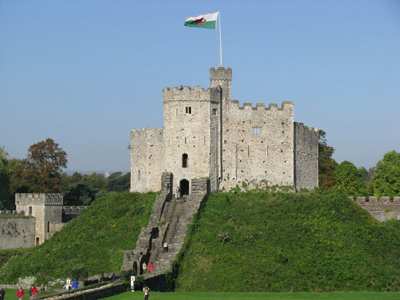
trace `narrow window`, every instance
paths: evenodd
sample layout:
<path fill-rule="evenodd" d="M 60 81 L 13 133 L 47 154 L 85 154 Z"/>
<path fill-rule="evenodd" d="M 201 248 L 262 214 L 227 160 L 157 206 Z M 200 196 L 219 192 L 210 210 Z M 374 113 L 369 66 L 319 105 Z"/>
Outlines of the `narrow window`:
<path fill-rule="evenodd" d="M 184 142 L 186 145 L 187 142 L 187 138 L 185 138 Z"/>
<path fill-rule="evenodd" d="M 47 232 L 50 232 L 50 222 L 48 222 L 47 225 Z"/>
<path fill-rule="evenodd" d="M 212 111 L 212 115 L 217 115 L 217 109 L 213 109 Z"/>
<path fill-rule="evenodd" d="M 191 114 L 191 107 L 186 107 L 186 114 Z"/>
<path fill-rule="evenodd" d="M 183 168 L 187 168 L 188 164 L 188 156 L 186 153 L 182 155 L 182 166 Z"/>
<path fill-rule="evenodd" d="M 140 181 L 141 177 L 140 170 L 138 172 L 138 181 Z"/>
<path fill-rule="evenodd" d="M 252 133 L 255 135 L 261 135 L 262 131 L 262 128 L 258 127 L 253 127 L 252 129 Z"/>
<path fill-rule="evenodd" d="M 32 206 L 29 206 L 29 216 L 33 215 L 32 214 Z"/>

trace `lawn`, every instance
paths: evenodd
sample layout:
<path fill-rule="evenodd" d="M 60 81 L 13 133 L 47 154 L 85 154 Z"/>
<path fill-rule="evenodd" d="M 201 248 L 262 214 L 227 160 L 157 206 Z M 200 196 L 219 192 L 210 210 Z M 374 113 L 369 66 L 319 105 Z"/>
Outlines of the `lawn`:
<path fill-rule="evenodd" d="M 227 293 L 205 292 L 174 292 L 170 293 L 152 292 L 150 295 L 149 300 L 210 300 L 214 299 L 223 300 L 256 300 L 260 299 L 267 300 L 333 300 L 396 300 L 400 299 L 400 292 L 335 292 L 323 293 L 301 292 L 277 293 Z M 142 292 L 128 292 L 111 297 L 105 299 L 109 300 L 134 300 L 138 299 L 142 300 L 144 297 Z"/>
<path fill-rule="evenodd" d="M 16 299 L 17 289 L 4 289 L 6 293 L 5 298 L 5 300 L 12 299 Z M 29 289 L 24 289 L 24 300 L 28 300 L 30 299 L 29 294 Z M 39 297 L 45 295 L 39 291 L 38 296 Z M 49 294 L 51 293 L 47 293 L 45 294 Z"/>

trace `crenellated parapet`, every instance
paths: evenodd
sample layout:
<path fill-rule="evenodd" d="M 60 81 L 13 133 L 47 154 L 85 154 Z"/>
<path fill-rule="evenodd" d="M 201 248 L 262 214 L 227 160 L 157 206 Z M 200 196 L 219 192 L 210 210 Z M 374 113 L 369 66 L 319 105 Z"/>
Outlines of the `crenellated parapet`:
<path fill-rule="evenodd" d="M 32 206 L 35 205 L 56 206 L 62 206 L 63 204 L 63 198 L 62 194 L 54 193 L 18 193 L 16 194 L 15 195 L 15 204 L 18 205 L 28 205 Z"/>
<path fill-rule="evenodd" d="M 183 87 L 174 87 L 170 88 L 166 87 L 162 92 L 162 98 L 164 103 L 171 101 L 214 101 L 219 102 L 220 96 L 220 91 L 217 87 L 213 88 L 204 89 L 199 86 L 194 87 L 193 89 L 188 86 Z"/>
<path fill-rule="evenodd" d="M 373 196 L 369 197 L 348 197 L 353 201 L 357 203 L 360 207 L 364 209 L 368 212 L 376 219 L 380 221 L 385 221 L 391 219 L 400 220 L 400 197 L 382 197 L 380 198 Z"/>
<path fill-rule="evenodd" d="M 224 67 L 220 66 L 216 69 L 214 67 L 210 68 L 210 81 L 217 80 L 224 80 L 231 81 L 232 79 L 232 69 L 228 67 L 228 68 L 225 69 Z"/>
<path fill-rule="evenodd" d="M 265 103 L 257 103 L 255 107 L 254 108 L 252 103 L 243 103 L 242 107 L 239 106 L 239 101 L 237 100 L 231 100 L 231 106 L 232 108 L 236 108 L 242 110 L 247 110 L 268 111 L 288 111 L 293 110 L 294 105 L 293 102 L 287 101 L 283 101 L 280 108 L 279 108 L 278 104 L 272 103 L 267 107 L 266 108 Z"/>
<path fill-rule="evenodd" d="M 372 207 L 378 208 L 376 207 L 389 208 L 390 205 L 390 207 L 399 209 L 400 211 L 400 197 L 392 197 L 394 198 L 388 197 L 381 197 L 379 202 L 379 198 L 375 196 L 371 196 L 369 197 L 348 197 L 351 199 L 361 206 L 369 207 L 374 208 Z"/>
<path fill-rule="evenodd" d="M 17 216 L 24 216 L 25 214 L 24 210 L 19 212 L 15 210 L 0 210 L 0 216 L 10 216 L 8 217 Z"/>
<path fill-rule="evenodd" d="M 63 214 L 66 215 L 78 215 L 85 210 L 89 208 L 89 206 L 63 206 L 62 211 Z"/>
<path fill-rule="evenodd" d="M 308 132 L 312 134 L 317 133 L 319 133 L 319 129 L 317 128 L 307 126 L 302 123 L 296 122 L 295 123 L 295 124 L 298 129 L 298 130 L 302 130 L 304 132 Z"/>

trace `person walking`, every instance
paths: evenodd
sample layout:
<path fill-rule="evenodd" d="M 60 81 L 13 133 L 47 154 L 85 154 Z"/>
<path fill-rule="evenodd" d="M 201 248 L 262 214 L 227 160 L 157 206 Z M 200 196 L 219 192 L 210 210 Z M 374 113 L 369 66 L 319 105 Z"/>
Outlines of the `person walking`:
<path fill-rule="evenodd" d="M 20 288 L 17 290 L 17 298 L 20 300 L 22 300 L 24 296 L 24 289 L 23 291 L 22 287 L 18 287 Z"/>
<path fill-rule="evenodd" d="M 146 285 L 143 289 L 144 295 L 144 299 L 147 300 L 149 299 L 150 291 L 149 287 L 147 286 Z"/>
<path fill-rule="evenodd" d="M 32 284 L 29 292 L 30 295 L 30 299 L 32 300 L 37 298 L 38 291 L 37 288 L 33 285 Z"/>
<path fill-rule="evenodd" d="M 4 300 L 5 294 L 6 294 L 5 290 L 3 290 L 0 286 L 0 300 Z"/>
<path fill-rule="evenodd" d="M 142 267 L 143 273 L 146 273 L 147 269 L 147 264 L 144 262 L 143 261 Z"/>
<path fill-rule="evenodd" d="M 152 273 L 153 273 L 154 269 L 154 266 L 152 261 L 148 266 L 149 272 Z"/>

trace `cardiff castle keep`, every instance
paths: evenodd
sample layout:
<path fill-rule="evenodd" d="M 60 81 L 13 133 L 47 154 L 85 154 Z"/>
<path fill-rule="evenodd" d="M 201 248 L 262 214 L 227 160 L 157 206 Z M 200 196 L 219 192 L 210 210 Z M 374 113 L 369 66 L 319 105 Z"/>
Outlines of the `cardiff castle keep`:
<path fill-rule="evenodd" d="M 208 178 L 208 192 L 223 190 L 227 191 L 237 186 L 247 186 L 252 183 L 256 187 L 275 186 L 291 186 L 297 190 L 304 188 L 311 190 L 318 186 L 318 144 L 319 134 L 318 130 L 294 121 L 294 106 L 292 102 L 282 102 L 281 107 L 276 104 L 271 104 L 267 107 L 262 103 L 257 103 L 254 108 L 251 103 L 245 103 L 240 108 L 239 101 L 231 99 L 232 68 L 219 67 L 210 69 L 210 88 L 205 89 L 198 86 L 191 88 L 186 86 L 166 88 L 162 91 L 162 99 L 164 106 L 164 124 L 163 129 L 148 128 L 131 131 L 130 139 L 131 163 L 131 191 L 140 192 L 157 191 L 161 189 L 160 179 L 163 172 L 170 172 L 173 176 L 173 192 L 179 186 L 182 195 L 191 194 L 191 181 L 198 178 Z"/>

